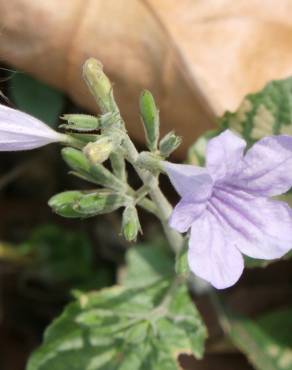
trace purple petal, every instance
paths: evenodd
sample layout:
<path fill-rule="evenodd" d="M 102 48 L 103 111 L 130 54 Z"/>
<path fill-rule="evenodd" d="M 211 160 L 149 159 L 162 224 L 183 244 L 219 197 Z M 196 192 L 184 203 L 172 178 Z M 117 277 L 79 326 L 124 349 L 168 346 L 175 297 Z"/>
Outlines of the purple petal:
<path fill-rule="evenodd" d="M 58 133 L 53 130 L 41 121 L 27 114 L 0 104 L 0 151 L 13 151 L 33 149 L 54 142 L 65 141 L 66 135 Z"/>
<path fill-rule="evenodd" d="M 224 228 L 215 216 L 207 210 L 203 216 L 198 219 L 194 223 L 191 230 L 191 235 L 189 243 L 188 261 L 191 271 L 195 274 L 211 283 L 216 289 L 223 289 L 233 285 L 238 281 L 243 271 L 244 265 L 242 255 L 229 239 L 228 233 L 226 233 Z"/>
<path fill-rule="evenodd" d="M 253 258 L 268 259 L 280 258 L 292 248 L 292 211 L 286 203 L 253 196 L 253 195 L 235 189 L 224 187 L 215 189 L 211 200 L 208 205 L 209 209 L 220 218 L 234 245 L 243 253 Z"/>
<path fill-rule="evenodd" d="M 187 231 L 191 226 L 194 221 L 199 217 L 206 208 L 207 202 L 191 202 L 184 198 L 178 203 L 174 209 L 169 221 L 169 225 L 173 228 L 182 233 Z"/>
<path fill-rule="evenodd" d="M 188 197 L 189 201 L 194 200 L 192 201 L 199 202 L 204 201 L 208 199 L 212 193 L 213 181 L 207 170 L 203 168 L 191 165 L 178 164 L 174 164 L 169 162 L 164 162 L 164 167 L 169 177 L 172 184 L 178 193 L 182 197 Z"/>
<path fill-rule="evenodd" d="M 234 134 L 229 130 L 227 130 L 222 133 L 216 137 L 210 140 L 207 145 L 206 162 L 206 166 L 212 176 L 214 180 L 218 180 L 222 179 L 227 176 L 231 176 L 240 171 L 241 162 L 246 145 L 245 141 L 238 136 Z"/>
<path fill-rule="evenodd" d="M 284 136 L 277 136 L 267 137 L 259 141 L 250 149 L 249 149 L 244 158 L 244 166 L 240 175 L 236 180 L 236 184 L 241 188 L 245 190 L 261 196 L 272 196 L 281 194 L 287 192 L 292 186 L 292 137 L 283 135 Z"/>

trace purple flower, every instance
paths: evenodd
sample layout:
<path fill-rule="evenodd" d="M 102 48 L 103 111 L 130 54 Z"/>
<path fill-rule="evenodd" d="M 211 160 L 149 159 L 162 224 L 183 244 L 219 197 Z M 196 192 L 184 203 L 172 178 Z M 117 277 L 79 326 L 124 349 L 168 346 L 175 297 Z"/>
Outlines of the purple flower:
<path fill-rule="evenodd" d="M 55 142 L 66 141 L 66 135 L 58 133 L 45 124 L 41 121 L 27 114 L 0 104 L 0 151 L 13 151 L 33 149 L 39 147 Z"/>
<path fill-rule="evenodd" d="M 253 258 L 264 259 L 271 259 L 280 258 L 292 248 L 292 211 L 286 203 L 268 198 L 288 192 L 292 185 L 292 137 L 286 136 L 277 136 L 267 137 L 257 142 L 244 154 L 246 144 L 244 140 L 228 130 L 208 142 L 206 157 L 206 168 L 164 162 L 166 171 L 173 185 L 182 198 L 176 206 L 170 218 L 170 226 L 182 233 L 191 229 L 189 242 L 188 261 L 192 272 L 211 283 L 215 287 L 219 289 L 227 288 L 235 283 L 241 275 L 244 267 L 242 253 Z"/>

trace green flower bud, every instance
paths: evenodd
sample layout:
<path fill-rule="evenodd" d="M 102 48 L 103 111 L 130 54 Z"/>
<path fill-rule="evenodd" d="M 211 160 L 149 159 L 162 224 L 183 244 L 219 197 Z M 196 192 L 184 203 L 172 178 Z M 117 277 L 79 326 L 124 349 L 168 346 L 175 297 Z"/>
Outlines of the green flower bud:
<path fill-rule="evenodd" d="M 128 242 L 136 241 L 138 233 L 141 232 L 141 227 L 136 207 L 135 207 L 131 205 L 131 206 L 126 207 L 123 213 L 122 222 L 122 231 L 125 238 Z"/>
<path fill-rule="evenodd" d="M 126 185 L 112 174 L 112 173 L 101 164 L 97 164 L 93 165 L 87 158 L 84 153 L 79 150 L 73 148 L 67 147 L 68 148 L 63 148 L 61 152 L 64 160 L 69 166 L 73 170 L 73 174 L 95 184 L 97 184 L 117 191 L 121 191 Z"/>
<path fill-rule="evenodd" d="M 121 207 L 124 206 L 128 199 L 126 195 L 120 194 L 108 189 L 103 189 L 92 193 L 86 194 L 79 200 L 78 204 L 75 205 L 75 209 L 81 214 L 86 217 L 104 214 L 112 212 Z"/>
<path fill-rule="evenodd" d="M 74 209 L 74 206 L 79 202 L 83 195 L 83 193 L 79 191 L 66 191 L 61 193 L 57 194 L 50 199 L 48 203 L 51 208 L 52 208 L 54 212 L 61 216 L 68 218 L 78 218 L 83 216 L 79 212 Z"/>
<path fill-rule="evenodd" d="M 99 127 L 99 121 L 97 117 L 89 115 L 83 114 L 67 114 L 60 117 L 60 118 L 68 122 L 68 123 L 60 125 L 59 127 L 62 127 L 67 130 L 77 130 L 75 131 L 85 132 L 97 130 Z"/>
<path fill-rule="evenodd" d="M 150 151 L 154 151 L 157 149 L 157 145 L 159 137 L 159 112 L 155 104 L 154 99 L 152 95 L 149 91 L 145 90 L 141 95 L 140 100 L 140 111 L 142 119 L 144 126 L 147 144 Z"/>
<path fill-rule="evenodd" d="M 100 62 L 93 58 L 89 58 L 83 65 L 83 76 L 88 86 L 90 91 L 94 97 L 102 113 L 105 113 L 114 111 L 118 111 L 116 104 L 113 97 L 112 86 L 110 81 L 103 71 L 103 67 Z"/>
<path fill-rule="evenodd" d="M 81 151 L 70 147 L 66 147 L 61 150 L 61 153 L 63 158 L 70 168 L 77 172 L 84 173 L 86 174 L 90 172 L 90 163 L 86 157 Z"/>
<path fill-rule="evenodd" d="M 164 136 L 160 142 L 159 146 L 160 154 L 165 158 L 169 156 L 174 150 L 176 150 L 181 143 L 182 139 L 178 136 L 172 131 L 170 132 Z"/>
<path fill-rule="evenodd" d="M 92 143 L 88 143 L 83 149 L 83 152 L 88 159 L 92 164 L 96 164 L 105 162 L 109 157 L 114 148 L 114 146 L 112 140 L 107 136 L 100 136 L 98 140 L 97 141 Z"/>

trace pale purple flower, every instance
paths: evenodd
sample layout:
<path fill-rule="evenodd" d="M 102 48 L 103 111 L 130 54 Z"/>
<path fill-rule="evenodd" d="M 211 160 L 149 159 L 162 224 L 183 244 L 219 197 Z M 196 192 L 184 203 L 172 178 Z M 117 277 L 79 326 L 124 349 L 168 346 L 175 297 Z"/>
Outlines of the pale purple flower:
<path fill-rule="evenodd" d="M 62 141 L 66 141 L 66 135 L 58 133 L 41 121 L 27 114 L 0 104 L 0 151 L 15 151 L 32 149 L 46 145 L 50 143 Z"/>
<path fill-rule="evenodd" d="M 206 154 L 206 168 L 190 165 L 174 164 L 164 161 L 165 169 L 173 185 L 182 198 L 176 206 L 170 219 L 170 226 L 182 233 L 191 229 L 189 243 L 188 260 L 191 271 L 211 283 L 215 287 L 219 289 L 227 288 L 235 283 L 241 275 L 244 267 L 242 253 L 250 257 L 269 260 L 279 258 L 288 252 L 292 247 L 292 210 L 286 203 L 268 198 L 288 192 L 292 185 L 292 138 L 286 135 L 267 137 L 257 142 L 245 153 L 246 142 L 228 130 L 209 141 Z"/>

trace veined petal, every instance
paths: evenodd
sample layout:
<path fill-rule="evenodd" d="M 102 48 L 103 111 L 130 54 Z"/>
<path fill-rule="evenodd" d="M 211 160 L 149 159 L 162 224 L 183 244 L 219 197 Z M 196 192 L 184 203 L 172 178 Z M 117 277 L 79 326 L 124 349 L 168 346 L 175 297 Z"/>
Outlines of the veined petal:
<path fill-rule="evenodd" d="M 223 289 L 231 286 L 235 284 L 241 276 L 244 267 L 243 258 L 239 251 L 230 240 L 228 234 L 219 220 L 211 212 L 206 211 L 203 216 L 196 220 L 192 225 L 191 234 L 189 245 L 188 260 L 191 271 L 195 274 L 211 283 L 216 289 Z"/>
<path fill-rule="evenodd" d="M 206 208 L 207 202 L 190 202 L 188 199 L 184 198 L 177 204 L 173 211 L 169 221 L 169 225 L 173 228 L 182 233 L 187 231 L 191 226 L 194 221 L 199 217 Z"/>
<path fill-rule="evenodd" d="M 179 164 L 175 164 L 168 162 L 164 162 L 164 167 L 169 177 L 172 184 L 178 193 L 182 197 L 187 197 L 189 201 L 193 201 L 198 202 L 207 200 L 210 196 L 212 192 L 213 185 L 213 181 L 207 170 L 203 168 L 191 165 Z"/>
<path fill-rule="evenodd" d="M 228 232 L 235 246 L 243 253 L 251 257 L 268 260 L 282 257 L 285 254 L 292 248 L 292 210 L 286 203 L 265 198 L 257 197 L 239 190 L 230 188 L 215 189 L 212 198 L 208 205 L 218 215 L 225 224 L 226 232 Z"/>
<path fill-rule="evenodd" d="M 231 131 L 227 130 L 222 133 L 216 137 L 210 140 L 207 145 L 206 162 L 206 166 L 208 170 L 212 176 L 214 180 L 221 180 L 227 176 L 231 176 L 240 171 L 240 167 L 246 145 L 245 141 Z"/>
<path fill-rule="evenodd" d="M 17 110 L 4 106 L 0 104 L 0 151 L 12 151 L 33 149 L 54 142 L 64 141 L 65 135 L 58 133 L 45 124 L 41 121 L 27 114 Z"/>
<path fill-rule="evenodd" d="M 245 190 L 261 196 L 273 196 L 282 194 L 288 191 L 292 186 L 292 137 L 284 135 L 278 136 L 266 137 L 254 144 L 251 149 L 248 150 L 243 161 L 243 167 L 239 177 L 235 180 L 239 187 Z"/>

